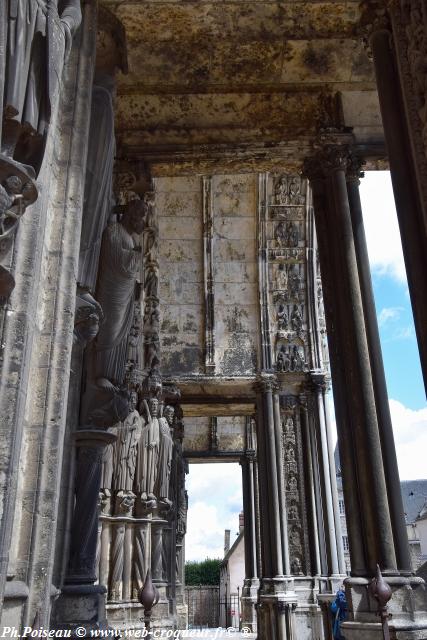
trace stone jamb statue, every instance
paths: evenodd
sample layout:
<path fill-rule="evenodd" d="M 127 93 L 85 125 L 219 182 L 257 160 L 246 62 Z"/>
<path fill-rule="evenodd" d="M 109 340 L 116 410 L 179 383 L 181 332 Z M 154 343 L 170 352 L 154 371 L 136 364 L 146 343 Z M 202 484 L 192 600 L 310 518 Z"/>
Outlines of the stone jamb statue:
<path fill-rule="evenodd" d="M 33 177 L 40 167 L 43 157 L 45 139 L 52 114 L 52 108 L 59 86 L 63 63 L 70 51 L 73 36 L 81 22 L 80 0 L 7 0 L 7 34 L 5 79 L 3 105 L 3 120 L 2 153 L 7 156 L 29 166 L 29 174 Z"/>
<path fill-rule="evenodd" d="M 160 426 L 158 417 L 159 401 L 156 397 L 151 397 L 148 401 L 144 399 L 142 403 L 144 408 L 146 419 L 139 442 L 136 467 L 136 490 L 141 496 L 141 501 L 155 501 L 156 497 L 154 493 L 158 469 L 160 438 Z"/>

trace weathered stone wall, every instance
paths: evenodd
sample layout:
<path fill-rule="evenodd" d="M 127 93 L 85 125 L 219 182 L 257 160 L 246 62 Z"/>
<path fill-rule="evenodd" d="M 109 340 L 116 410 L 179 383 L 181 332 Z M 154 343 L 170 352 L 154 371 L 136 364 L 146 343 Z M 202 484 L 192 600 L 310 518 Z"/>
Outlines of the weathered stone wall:
<path fill-rule="evenodd" d="M 176 178 L 159 178 L 155 180 L 156 198 L 156 211 L 159 222 L 160 303 L 161 331 L 162 369 L 165 375 L 174 375 L 197 374 L 203 372 L 203 334 L 204 320 L 203 299 L 202 226 L 202 185 L 200 176 Z"/>
<path fill-rule="evenodd" d="M 255 373 L 257 364 L 258 338 L 256 230 L 257 176 L 253 174 L 242 175 L 216 176 L 212 178 L 213 244 L 213 276 L 215 327 L 215 364 L 217 373 L 230 376 L 241 376 Z"/>
<path fill-rule="evenodd" d="M 0 544 L 5 558 L 9 552 L 7 574 L 12 580 L 6 584 L 4 614 L 14 625 L 31 624 L 37 614 L 40 625 L 48 626 L 51 602 L 57 591 L 52 582 L 59 490 L 74 323 L 75 293 L 91 91 L 94 57 L 94 4 L 88 3 L 85 10 L 84 24 L 65 70 L 60 106 L 54 105 L 54 113 L 42 168 L 39 176 L 40 192 L 38 202 L 24 214 L 16 239 L 13 264 L 16 287 L 9 302 L 2 338 L 7 354 L 2 363 L 2 385 L 0 397 L 2 420 L 5 472 L 4 477 L 8 486 Z"/>

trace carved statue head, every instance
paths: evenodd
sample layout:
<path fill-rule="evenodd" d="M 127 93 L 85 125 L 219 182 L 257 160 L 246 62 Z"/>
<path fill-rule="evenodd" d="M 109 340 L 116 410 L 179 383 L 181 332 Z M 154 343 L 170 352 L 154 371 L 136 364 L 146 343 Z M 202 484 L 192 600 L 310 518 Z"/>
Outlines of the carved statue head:
<path fill-rule="evenodd" d="M 156 417 L 158 413 L 159 403 L 158 399 L 155 397 L 151 397 L 148 402 L 148 404 L 150 411 L 152 417 Z"/>
<path fill-rule="evenodd" d="M 125 228 L 131 233 L 139 235 L 143 232 L 144 226 L 144 210 L 145 212 L 144 202 L 141 200 L 131 200 L 126 206 L 125 210 L 123 214 L 122 223 Z"/>
<path fill-rule="evenodd" d="M 173 424 L 174 415 L 175 411 L 173 407 L 171 405 L 167 405 L 164 410 L 163 414 L 170 428 Z"/>
<path fill-rule="evenodd" d="M 130 395 L 129 404 L 129 408 L 131 412 L 135 410 L 138 405 L 138 395 L 136 391 L 131 391 Z"/>

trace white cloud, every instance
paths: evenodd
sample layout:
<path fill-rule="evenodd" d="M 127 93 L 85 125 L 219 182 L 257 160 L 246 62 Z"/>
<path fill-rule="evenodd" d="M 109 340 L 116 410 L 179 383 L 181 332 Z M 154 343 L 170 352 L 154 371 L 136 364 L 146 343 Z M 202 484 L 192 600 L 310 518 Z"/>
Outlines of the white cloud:
<path fill-rule="evenodd" d="M 406 407 L 400 402 L 390 398 L 390 409 L 392 418 L 399 469 L 400 476 L 401 480 L 410 480 L 427 478 L 427 460 L 426 456 L 427 448 L 427 407 L 419 410 L 413 410 Z"/>
<path fill-rule="evenodd" d="M 400 233 L 397 220 L 390 176 L 389 172 L 366 172 L 365 177 L 361 182 L 360 191 L 363 209 L 363 215 L 370 262 L 372 270 L 378 274 L 389 275 L 402 284 L 406 283 L 406 274 L 401 245 Z"/>
<path fill-rule="evenodd" d="M 242 481 L 241 470 L 239 464 L 220 463 L 205 464 L 191 464 L 186 484 L 189 498 L 189 505 L 187 523 L 186 548 L 186 560 L 202 560 L 208 557 L 213 558 L 222 558 L 224 554 L 224 529 L 231 529 L 231 542 L 233 542 L 239 525 L 238 515 L 242 508 Z"/>
<path fill-rule="evenodd" d="M 381 310 L 378 316 L 378 322 L 380 327 L 383 326 L 390 321 L 395 321 L 399 319 L 402 311 L 404 311 L 404 307 L 386 307 Z"/>
<path fill-rule="evenodd" d="M 394 399 L 390 399 L 389 402 L 396 448 L 399 469 L 400 479 L 405 480 L 423 479 L 427 478 L 427 406 L 418 410 L 412 410 L 400 402 Z M 332 394 L 328 394 L 328 400 L 330 404 L 331 414 L 331 429 L 333 436 L 334 446 L 337 440 L 336 426 Z"/>
<path fill-rule="evenodd" d="M 395 330 L 392 335 L 392 340 L 411 340 L 415 339 L 415 333 L 414 326 L 412 325 L 406 325 L 408 326 L 401 327 Z"/>

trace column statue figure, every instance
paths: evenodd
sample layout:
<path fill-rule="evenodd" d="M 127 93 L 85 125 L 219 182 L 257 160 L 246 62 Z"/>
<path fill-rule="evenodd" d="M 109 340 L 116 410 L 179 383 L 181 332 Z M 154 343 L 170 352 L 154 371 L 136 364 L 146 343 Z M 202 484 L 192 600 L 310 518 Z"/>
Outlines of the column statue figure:
<path fill-rule="evenodd" d="M 169 498 L 169 488 L 171 469 L 172 459 L 174 444 L 172 435 L 174 414 L 174 407 L 167 405 L 164 411 L 164 417 L 160 418 L 159 422 L 160 428 L 159 455 L 158 471 L 156 487 L 156 494 L 161 501 L 170 506 L 172 504 Z"/>
<path fill-rule="evenodd" d="M 117 433 L 118 437 L 114 445 L 116 449 L 114 474 L 113 481 L 113 487 L 115 491 L 132 492 L 136 468 L 137 451 L 142 429 L 141 420 L 139 413 L 136 409 L 138 397 L 136 392 L 131 392 L 130 397 L 130 413 L 123 423 L 119 428 Z"/>
<path fill-rule="evenodd" d="M 142 200 L 132 200 L 127 205 L 120 221 L 110 224 L 104 232 L 101 251 L 98 282 L 96 298 L 105 313 L 105 321 L 101 327 L 95 342 L 95 360 L 94 373 L 98 386 L 120 385 L 124 382 L 126 359 L 126 346 L 132 323 L 136 283 L 141 261 L 141 247 L 135 243 L 133 234 L 139 235 L 142 233 L 144 221 L 143 217 L 144 207 Z"/>
<path fill-rule="evenodd" d="M 137 454 L 136 473 L 136 491 L 140 493 L 142 500 L 155 500 L 154 492 L 157 475 L 159 455 L 160 437 L 160 428 L 158 416 L 159 402 L 156 397 L 152 397 L 148 401 L 144 400 L 143 403 L 145 410 L 145 424 L 142 428 L 142 432 L 139 442 Z"/>
<path fill-rule="evenodd" d="M 129 412 L 129 397 L 124 388 L 128 339 L 134 316 L 135 293 L 141 258 L 141 250 L 133 237 L 142 233 L 144 205 L 141 200 L 132 200 L 126 206 L 120 221 L 110 224 L 104 231 L 101 250 L 96 298 L 104 314 L 104 320 L 100 327 L 97 337 L 91 344 L 86 357 L 86 388 L 83 396 L 80 423 L 88 425 L 94 424 L 98 426 L 107 427 L 125 419 Z"/>
<path fill-rule="evenodd" d="M 37 170 L 41 164 L 45 137 L 51 117 L 52 105 L 59 86 L 63 63 L 71 48 L 72 38 L 81 21 L 80 0 L 5 0 L 7 4 L 7 31 L 6 60 L 3 113 L 4 125 L 2 140 L 2 153 L 20 162 L 28 164 Z"/>

